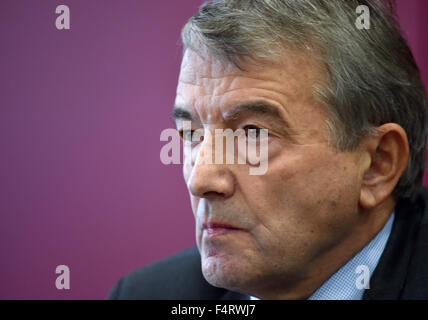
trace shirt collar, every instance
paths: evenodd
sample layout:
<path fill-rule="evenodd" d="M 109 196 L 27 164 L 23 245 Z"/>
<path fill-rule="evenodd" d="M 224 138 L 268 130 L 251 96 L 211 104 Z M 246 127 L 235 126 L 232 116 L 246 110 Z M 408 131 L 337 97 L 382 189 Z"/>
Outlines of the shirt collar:
<path fill-rule="evenodd" d="M 367 273 L 367 281 L 373 273 L 379 261 L 391 232 L 395 214 L 393 212 L 387 222 L 379 233 L 359 252 L 328 279 L 307 300 L 361 300 L 365 289 L 369 290 L 369 282 L 364 284 L 361 280 L 365 276 L 361 273 Z"/>

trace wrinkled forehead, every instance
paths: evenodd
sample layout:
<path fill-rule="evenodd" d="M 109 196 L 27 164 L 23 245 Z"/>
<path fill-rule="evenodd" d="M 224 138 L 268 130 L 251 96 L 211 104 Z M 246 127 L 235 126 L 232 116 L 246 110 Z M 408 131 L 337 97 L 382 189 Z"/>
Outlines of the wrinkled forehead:
<path fill-rule="evenodd" d="M 286 76 L 287 81 L 304 82 L 305 84 L 324 83 L 326 76 L 326 68 L 319 58 L 320 54 L 316 51 L 309 53 L 305 51 L 289 49 L 284 51 L 279 59 L 273 60 L 260 59 L 253 57 L 237 57 L 239 67 L 229 60 L 207 53 L 206 51 L 196 52 L 188 48 L 183 55 L 180 72 L 179 81 L 186 83 L 197 83 L 199 79 L 218 79 L 226 76 L 249 77 L 256 76 L 254 77 L 262 80 L 265 78 L 274 81 L 284 81 Z"/>
<path fill-rule="evenodd" d="M 179 107 L 179 109 L 185 109 L 207 123 L 211 122 L 218 118 L 223 118 L 219 115 L 227 112 L 229 108 L 241 105 L 249 100 L 254 104 L 254 97 L 250 97 L 251 94 L 258 96 L 258 102 L 260 102 L 260 94 L 254 91 L 255 88 L 269 87 L 268 83 L 273 84 L 275 76 L 266 72 L 266 74 L 261 74 L 262 68 L 259 66 L 246 63 L 243 69 L 242 64 L 246 62 L 245 59 L 240 59 L 240 65 L 241 69 L 232 62 L 210 54 L 197 53 L 190 49 L 187 49 L 184 55 L 181 68 L 175 103 L 175 107 Z"/>
<path fill-rule="evenodd" d="M 246 64 L 240 69 L 232 62 L 209 55 L 201 55 L 187 48 L 183 58 L 175 103 L 175 111 L 183 110 L 194 116 L 189 118 L 199 119 L 204 123 L 211 123 L 225 119 L 224 115 L 237 106 L 252 106 L 244 110 L 255 111 L 267 106 L 273 107 L 282 118 L 288 117 L 288 123 L 309 123 L 315 114 L 313 109 L 316 103 L 314 99 L 314 85 L 321 81 L 322 77 L 321 69 L 317 60 L 304 54 L 297 52 L 290 53 L 285 56 L 283 62 L 261 61 L 261 60 Z"/>
<path fill-rule="evenodd" d="M 219 58 L 207 53 L 198 53 L 190 49 L 186 49 L 182 60 L 179 81 L 187 83 L 191 82 L 195 82 L 196 78 L 209 78 L 214 79 L 230 75 L 230 76 L 239 75 L 244 72 L 238 68 L 231 62 L 226 59 Z"/>

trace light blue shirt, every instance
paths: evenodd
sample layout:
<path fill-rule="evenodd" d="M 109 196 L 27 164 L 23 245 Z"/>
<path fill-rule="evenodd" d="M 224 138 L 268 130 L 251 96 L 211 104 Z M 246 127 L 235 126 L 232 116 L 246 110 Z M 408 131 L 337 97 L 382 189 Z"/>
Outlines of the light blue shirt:
<path fill-rule="evenodd" d="M 307 300 L 361 300 L 365 290 L 369 290 L 369 278 L 373 273 L 379 261 L 391 232 L 395 214 L 393 212 L 387 222 L 379 233 L 359 252 L 319 287 Z M 250 297 L 251 300 L 256 300 L 258 298 Z"/>

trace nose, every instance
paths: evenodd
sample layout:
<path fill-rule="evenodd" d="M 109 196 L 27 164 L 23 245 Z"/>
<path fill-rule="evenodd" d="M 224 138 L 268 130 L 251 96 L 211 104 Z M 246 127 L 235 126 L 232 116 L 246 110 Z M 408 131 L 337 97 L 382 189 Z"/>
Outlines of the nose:
<path fill-rule="evenodd" d="M 203 142 L 195 161 L 192 166 L 191 173 L 187 185 L 190 192 L 193 196 L 201 198 L 229 198 L 234 194 L 235 188 L 235 178 L 230 169 L 230 165 L 225 164 L 207 163 L 204 159 L 204 149 L 211 146 Z"/>

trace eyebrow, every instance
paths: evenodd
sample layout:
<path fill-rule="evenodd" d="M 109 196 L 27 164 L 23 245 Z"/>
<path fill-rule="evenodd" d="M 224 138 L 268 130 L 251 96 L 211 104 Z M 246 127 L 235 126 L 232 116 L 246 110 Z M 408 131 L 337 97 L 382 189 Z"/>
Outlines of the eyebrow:
<path fill-rule="evenodd" d="M 233 121 L 238 119 L 242 116 L 246 114 L 254 114 L 273 119 L 275 122 L 279 123 L 286 128 L 290 128 L 288 122 L 282 117 L 280 112 L 277 107 L 265 101 L 262 100 L 258 101 L 240 103 L 234 106 L 227 111 L 223 113 L 223 119 L 226 121 Z M 178 106 L 174 106 L 172 114 L 172 118 L 174 122 L 177 120 L 195 120 L 195 117 L 192 112 L 185 108 Z"/>
<path fill-rule="evenodd" d="M 282 120 L 280 113 L 277 108 L 268 103 L 264 101 L 255 101 L 253 102 L 247 102 L 236 105 L 229 110 L 224 113 L 223 118 L 227 121 L 232 121 L 237 119 L 243 114 L 254 114 L 271 117 L 272 118 L 277 118 Z"/>
<path fill-rule="evenodd" d="M 174 106 L 172 114 L 172 119 L 174 122 L 179 119 L 188 120 L 194 120 L 192 113 L 184 108 L 178 106 Z"/>

